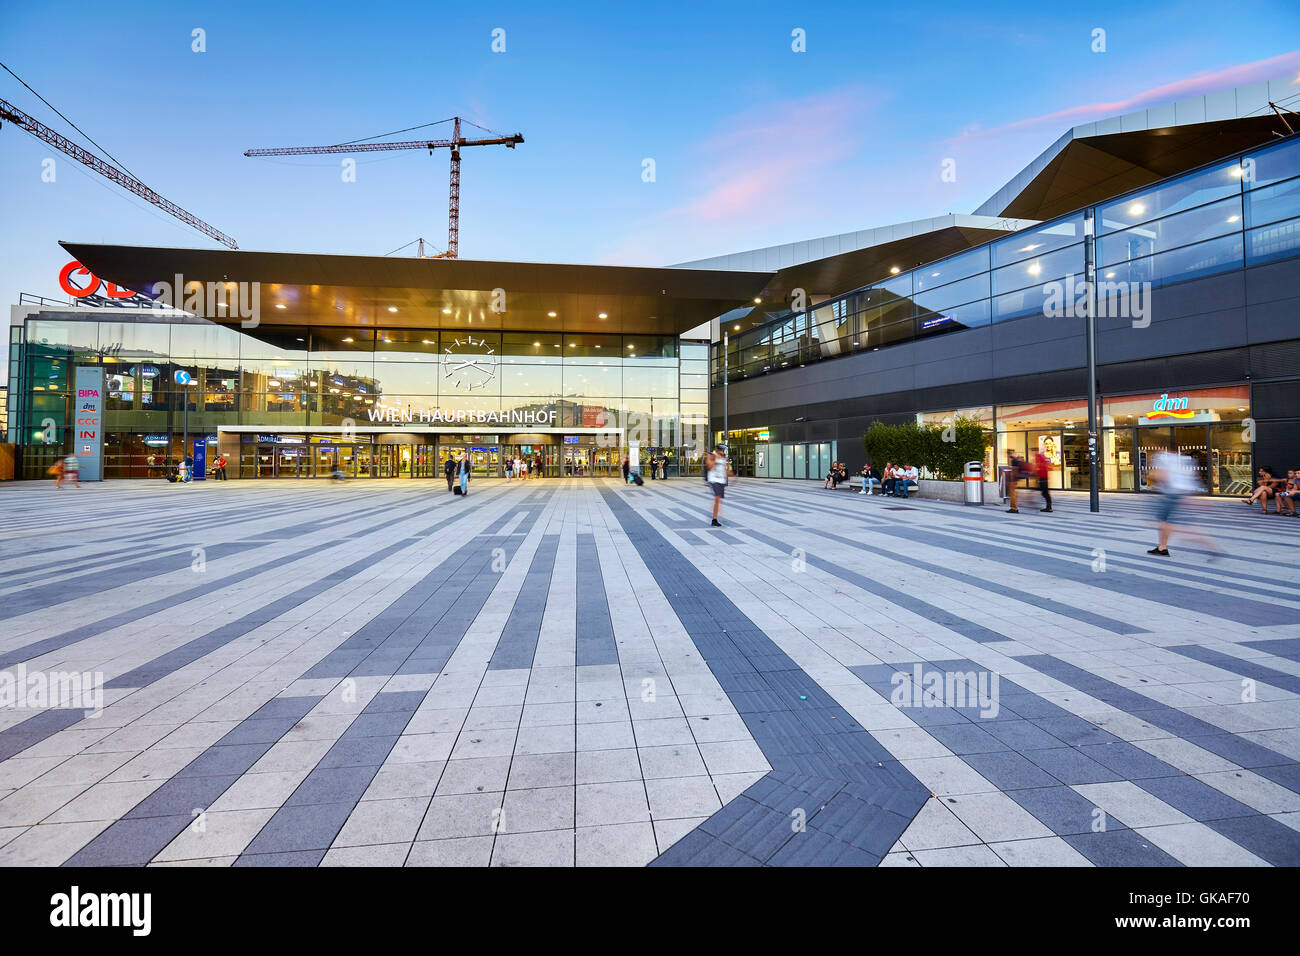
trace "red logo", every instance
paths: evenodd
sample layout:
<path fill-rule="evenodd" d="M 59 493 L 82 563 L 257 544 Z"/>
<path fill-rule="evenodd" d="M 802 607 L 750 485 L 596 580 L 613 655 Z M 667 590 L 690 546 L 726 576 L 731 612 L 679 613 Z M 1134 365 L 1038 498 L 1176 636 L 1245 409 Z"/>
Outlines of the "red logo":
<path fill-rule="evenodd" d="M 104 288 L 104 293 L 108 298 L 123 299 L 130 298 L 138 294 L 131 290 L 121 288 L 110 282 L 106 282 L 95 276 L 79 262 L 74 260 L 66 264 L 59 273 L 59 283 L 63 291 L 74 298 L 82 298 L 95 295 L 102 284 Z M 83 275 L 88 277 L 88 283 L 83 287 L 74 286 L 71 280 L 72 275 Z"/>

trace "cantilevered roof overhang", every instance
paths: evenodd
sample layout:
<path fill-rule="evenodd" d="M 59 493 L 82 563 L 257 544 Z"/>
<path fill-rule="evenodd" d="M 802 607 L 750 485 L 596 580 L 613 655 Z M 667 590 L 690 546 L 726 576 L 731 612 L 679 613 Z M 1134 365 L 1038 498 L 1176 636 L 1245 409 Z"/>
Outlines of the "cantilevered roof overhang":
<path fill-rule="evenodd" d="M 1298 123 L 1294 112 L 1285 120 L 1277 115 L 1269 103 L 1294 111 L 1300 103 L 1300 77 L 1290 75 L 1269 81 L 1205 94 L 1079 125 L 1067 131 L 976 210 L 976 215 L 1007 216 L 1046 220 L 1212 162 L 1223 157 L 1274 141 L 1278 136 L 1288 134 Z"/>
<path fill-rule="evenodd" d="M 329 255 L 64 243 L 60 244 L 98 278 L 142 292 L 162 281 L 173 283 L 179 274 L 185 283 L 259 283 L 260 323 L 265 326 L 323 326 L 409 328 L 470 328 L 478 330 L 628 334 L 680 334 L 736 307 L 754 302 L 774 276 L 769 272 Z M 505 310 L 493 309 L 504 293 Z"/>
<path fill-rule="evenodd" d="M 890 277 L 896 271 L 905 271 L 1032 225 L 1033 221 L 955 214 L 901 223 L 686 262 L 672 268 L 733 270 L 770 269 L 774 273 L 761 294 L 764 306 L 789 305 L 794 289 L 802 289 L 807 301 L 814 303 Z"/>

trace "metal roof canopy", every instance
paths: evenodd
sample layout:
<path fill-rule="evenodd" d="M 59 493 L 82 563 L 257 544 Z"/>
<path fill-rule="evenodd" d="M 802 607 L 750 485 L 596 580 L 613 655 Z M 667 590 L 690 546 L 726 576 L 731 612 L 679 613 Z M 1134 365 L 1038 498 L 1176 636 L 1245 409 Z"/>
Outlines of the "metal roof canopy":
<path fill-rule="evenodd" d="M 933 262 L 1013 232 L 1030 224 L 1025 222 L 1006 222 L 1007 228 L 980 228 L 965 226 L 953 226 L 781 268 L 763 290 L 764 304 L 780 302 L 787 304 L 794 288 L 803 288 L 810 305 L 889 278 L 897 271 L 906 272 L 918 266 Z"/>
<path fill-rule="evenodd" d="M 460 327 L 476 330 L 650 334 L 680 334 L 734 308 L 751 303 L 773 277 L 771 272 L 740 272 L 715 270 L 379 257 L 170 248 L 60 242 L 63 247 L 97 277 L 131 289 L 146 289 L 158 281 L 174 282 L 178 273 L 185 282 L 260 283 L 260 323 L 264 326 L 326 326 L 427 329 Z M 495 290 L 505 290 L 505 312 L 492 310 Z M 221 324 L 238 324 L 233 314 L 228 321 L 210 317 Z"/>

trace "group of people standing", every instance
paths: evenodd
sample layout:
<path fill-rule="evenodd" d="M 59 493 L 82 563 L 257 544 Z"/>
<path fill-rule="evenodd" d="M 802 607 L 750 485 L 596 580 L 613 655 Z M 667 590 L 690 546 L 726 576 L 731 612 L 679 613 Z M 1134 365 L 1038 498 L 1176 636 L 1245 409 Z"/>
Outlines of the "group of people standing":
<path fill-rule="evenodd" d="M 541 463 L 540 458 L 513 457 L 505 459 L 504 468 L 505 477 L 507 481 L 516 478 L 523 480 L 528 478 L 531 474 L 535 477 L 541 477 Z"/>

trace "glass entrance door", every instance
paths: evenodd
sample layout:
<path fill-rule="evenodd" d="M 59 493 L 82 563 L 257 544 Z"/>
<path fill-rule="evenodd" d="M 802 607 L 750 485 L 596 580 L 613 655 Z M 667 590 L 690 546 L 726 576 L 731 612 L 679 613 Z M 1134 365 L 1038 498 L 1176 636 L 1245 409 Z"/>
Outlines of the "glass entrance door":
<path fill-rule="evenodd" d="M 1138 453 L 1138 466 L 1139 490 L 1151 490 L 1149 479 L 1149 468 L 1154 455 L 1168 450 L 1171 445 L 1171 430 L 1167 427 L 1141 427 L 1137 429 Z"/>
<path fill-rule="evenodd" d="M 1172 427 L 1174 446 L 1179 453 L 1191 459 L 1194 464 L 1194 476 L 1197 483 L 1202 489 L 1210 490 L 1211 485 L 1207 447 L 1207 427 L 1203 425 L 1177 425 Z"/>
<path fill-rule="evenodd" d="M 275 472 L 277 477 L 288 478 L 311 477 L 311 463 L 307 446 L 300 444 L 276 444 L 275 449 Z"/>

